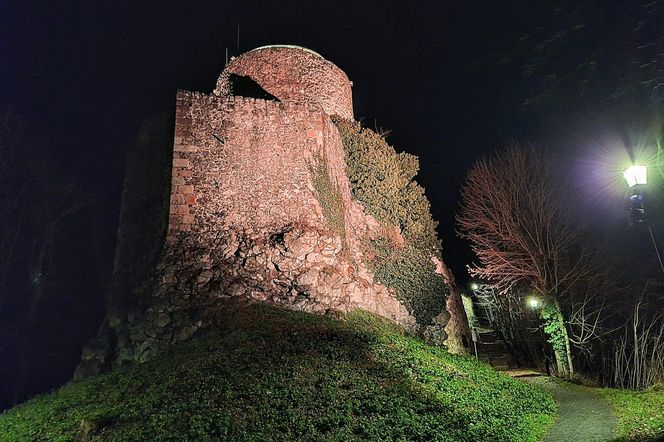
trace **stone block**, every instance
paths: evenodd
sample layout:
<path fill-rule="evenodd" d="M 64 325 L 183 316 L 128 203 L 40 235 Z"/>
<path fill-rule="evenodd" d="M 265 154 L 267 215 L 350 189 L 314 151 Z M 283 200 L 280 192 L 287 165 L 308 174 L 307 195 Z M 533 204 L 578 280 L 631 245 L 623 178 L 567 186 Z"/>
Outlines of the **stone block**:
<path fill-rule="evenodd" d="M 173 167 L 177 167 L 190 168 L 191 166 L 191 162 L 187 159 L 178 158 L 174 158 L 173 161 Z"/>

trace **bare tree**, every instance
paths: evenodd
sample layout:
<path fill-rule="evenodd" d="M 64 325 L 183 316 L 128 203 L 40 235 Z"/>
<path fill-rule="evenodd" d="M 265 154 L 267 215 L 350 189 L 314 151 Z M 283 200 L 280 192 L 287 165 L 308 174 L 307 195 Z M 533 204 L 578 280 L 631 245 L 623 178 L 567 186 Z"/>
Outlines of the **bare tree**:
<path fill-rule="evenodd" d="M 478 283 L 473 290 L 478 306 L 484 311 L 492 326 L 497 330 L 504 340 L 509 350 L 519 359 L 526 358 L 525 362 L 539 366 L 544 370 L 546 365 L 546 355 L 543 350 L 540 340 L 540 327 L 533 323 L 533 312 L 527 306 L 526 298 L 527 294 L 522 292 L 512 291 L 507 294 L 501 294 L 489 284 Z"/>
<path fill-rule="evenodd" d="M 545 321 L 545 330 L 555 351 L 559 374 L 570 377 L 573 373 L 573 367 L 569 335 L 560 304 L 561 298 L 567 294 L 574 283 L 587 273 L 584 254 L 575 252 L 576 232 L 565 222 L 563 214 L 556 201 L 556 194 L 550 170 L 543 156 L 531 146 L 514 143 L 492 156 L 482 158 L 472 167 L 463 186 L 461 208 L 457 216 L 457 222 L 461 237 L 468 239 L 480 263 L 469 268 L 471 275 L 487 281 L 504 296 L 516 288 L 530 288 L 547 300 L 540 314 Z"/>
<path fill-rule="evenodd" d="M 664 310 L 660 309 L 659 312 L 647 295 L 651 281 L 647 281 L 638 299 L 634 302 L 632 314 L 622 328 L 622 335 L 613 342 L 613 353 L 610 382 L 617 387 L 635 389 L 646 388 L 655 384 L 664 382 Z"/>

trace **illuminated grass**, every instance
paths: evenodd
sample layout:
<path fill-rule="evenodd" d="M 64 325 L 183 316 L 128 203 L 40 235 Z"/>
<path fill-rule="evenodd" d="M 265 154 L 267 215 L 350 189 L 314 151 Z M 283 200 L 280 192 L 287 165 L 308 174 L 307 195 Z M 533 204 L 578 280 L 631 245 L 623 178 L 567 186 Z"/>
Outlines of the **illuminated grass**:
<path fill-rule="evenodd" d="M 644 391 L 635 391 L 612 389 L 603 389 L 602 393 L 612 405 L 618 417 L 617 436 L 619 441 L 659 441 L 664 440 L 664 392 L 661 388 Z"/>
<path fill-rule="evenodd" d="M 70 441 L 85 433 L 89 440 L 137 441 L 278 440 L 406 440 L 468 441 L 489 440 L 515 441 L 539 440 L 551 420 L 555 407 L 551 397 L 542 391 L 514 380 L 470 359 L 450 355 L 443 349 L 429 346 L 416 339 L 403 335 L 400 329 L 368 313 L 354 312 L 344 321 L 259 306 L 229 311 L 228 319 L 214 334 L 199 339 L 146 363 L 66 386 L 57 391 L 34 399 L 0 416 L 0 441 Z"/>

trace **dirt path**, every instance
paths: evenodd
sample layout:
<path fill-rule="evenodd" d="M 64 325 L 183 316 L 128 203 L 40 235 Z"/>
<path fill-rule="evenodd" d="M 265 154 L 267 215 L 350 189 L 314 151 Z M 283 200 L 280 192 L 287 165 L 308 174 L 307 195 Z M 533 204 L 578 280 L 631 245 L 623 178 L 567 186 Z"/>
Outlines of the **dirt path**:
<path fill-rule="evenodd" d="M 541 386 L 550 392 L 559 405 L 559 417 L 550 430 L 544 442 L 580 442 L 609 441 L 613 439 L 613 433 L 616 423 L 616 419 L 605 399 L 598 394 L 588 390 L 565 385 L 555 381 L 549 377 L 536 377 L 520 378 L 524 381 Z"/>

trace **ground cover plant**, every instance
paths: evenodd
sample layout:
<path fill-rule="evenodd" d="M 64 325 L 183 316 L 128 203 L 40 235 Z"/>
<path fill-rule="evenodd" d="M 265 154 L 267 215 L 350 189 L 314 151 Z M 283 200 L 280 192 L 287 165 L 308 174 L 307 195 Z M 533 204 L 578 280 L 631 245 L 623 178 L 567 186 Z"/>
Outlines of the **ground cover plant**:
<path fill-rule="evenodd" d="M 664 390 L 660 387 L 641 391 L 637 391 L 613 389 L 602 389 L 602 394 L 611 403 L 618 418 L 617 433 L 617 441 L 659 441 L 664 440 Z"/>
<path fill-rule="evenodd" d="M 0 415 L 0 441 L 142 440 L 171 441 L 202 440 L 409 440 L 466 441 L 489 440 L 517 441 L 540 440 L 556 411 L 552 398 L 543 391 L 510 378 L 470 358 L 449 355 L 443 348 L 428 346 L 417 339 L 404 335 L 401 329 L 361 310 L 350 314 L 343 321 L 256 305 L 229 310 L 215 331 L 147 362 L 75 383 L 33 399 Z"/>
<path fill-rule="evenodd" d="M 369 264 L 378 281 L 395 290 L 397 296 L 408 308 L 420 324 L 429 325 L 434 317 L 443 309 L 449 291 L 441 276 L 435 273 L 436 267 L 431 257 L 441 258 L 441 245 L 436 233 L 437 222 L 433 219 L 424 188 L 415 181 L 419 168 L 419 162 L 416 156 L 403 152 L 397 153 L 394 147 L 390 146 L 383 135 L 362 126 L 357 122 L 335 117 L 334 121 L 338 129 L 344 149 L 348 176 L 353 197 L 364 205 L 366 210 L 389 231 L 397 227 L 406 244 L 398 245 L 388 238 L 377 238 L 369 242 L 367 255 L 373 257 Z"/>

